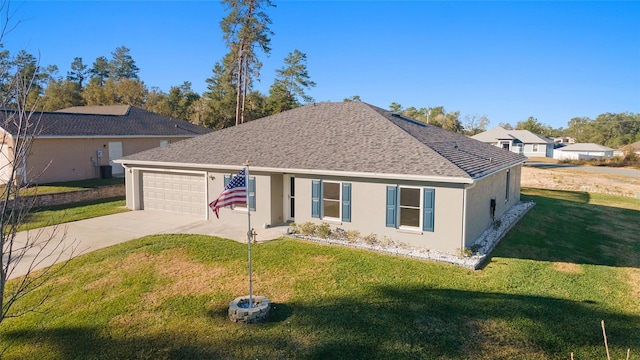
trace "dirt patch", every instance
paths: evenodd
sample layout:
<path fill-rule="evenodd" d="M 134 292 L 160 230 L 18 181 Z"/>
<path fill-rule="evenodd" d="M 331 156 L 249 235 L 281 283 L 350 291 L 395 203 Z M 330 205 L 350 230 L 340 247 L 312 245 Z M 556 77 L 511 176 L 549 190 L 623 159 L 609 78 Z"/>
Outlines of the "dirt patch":
<path fill-rule="evenodd" d="M 634 197 L 640 193 L 640 178 L 635 178 L 626 176 L 595 173 L 584 171 L 556 168 L 537 168 L 529 166 L 522 166 L 521 187 L 528 187 L 558 190 L 579 191 L 601 193 L 629 197 Z"/>
<path fill-rule="evenodd" d="M 582 266 L 578 264 L 569 263 L 561 262 L 555 262 L 553 263 L 552 264 L 552 268 L 557 271 L 565 273 L 577 274 L 581 274 L 585 272 Z"/>
<path fill-rule="evenodd" d="M 636 307 L 635 312 L 640 312 L 640 297 L 640 269 L 631 268 L 627 268 L 625 272 L 626 276 L 626 280 L 630 287 L 630 299 L 636 299 Z"/>

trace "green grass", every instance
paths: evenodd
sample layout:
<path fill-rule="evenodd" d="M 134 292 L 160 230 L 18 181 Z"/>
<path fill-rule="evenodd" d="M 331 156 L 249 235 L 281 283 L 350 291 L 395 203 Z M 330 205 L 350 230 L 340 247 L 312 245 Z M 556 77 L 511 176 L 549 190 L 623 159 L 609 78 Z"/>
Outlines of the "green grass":
<path fill-rule="evenodd" d="M 119 213 L 128 211 L 125 207 L 125 200 L 119 198 L 106 199 L 47 207 L 34 209 L 27 215 L 19 228 L 19 231 L 29 230 L 57 224 L 92 218 L 107 215 Z"/>
<path fill-rule="evenodd" d="M 251 325 L 233 324 L 225 317 L 229 301 L 248 292 L 245 244 L 203 235 L 155 235 L 87 254 L 70 262 L 53 282 L 55 291 L 40 312 L 4 321 L 0 327 L 0 347 L 5 349 L 4 359 L 30 358 L 47 359 L 210 359 L 323 359 L 327 358 L 346 359 L 568 359 L 572 351 L 577 359 L 606 359 L 599 321 L 605 320 L 612 359 L 624 359 L 629 347 L 633 359 L 640 355 L 640 274 L 638 235 L 631 231 L 631 239 L 622 239 L 632 228 L 637 230 L 638 204 L 617 198 L 601 198 L 591 194 L 526 190 L 524 197 L 539 202 L 496 249 L 493 258 L 481 271 L 358 250 L 285 239 L 258 244 L 253 247 L 254 294 L 265 295 L 275 302 L 274 314 L 266 324 Z M 26 297 L 21 307 L 37 300 L 36 293 Z M 630 210 L 611 206 L 621 201 Z M 559 221 L 572 214 L 573 221 Z"/>
<path fill-rule="evenodd" d="M 124 184 L 124 178 L 113 178 L 109 179 L 89 179 L 77 181 L 64 182 L 43 184 L 31 187 L 27 187 L 20 190 L 21 195 L 24 196 L 38 194 L 42 194 L 75 191 L 88 188 L 93 188 L 101 186 Z"/>

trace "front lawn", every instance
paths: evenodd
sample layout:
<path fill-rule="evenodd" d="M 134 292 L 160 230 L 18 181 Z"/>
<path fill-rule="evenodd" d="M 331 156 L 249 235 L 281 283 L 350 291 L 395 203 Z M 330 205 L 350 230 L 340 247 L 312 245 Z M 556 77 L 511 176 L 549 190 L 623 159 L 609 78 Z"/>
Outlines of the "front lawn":
<path fill-rule="evenodd" d="M 57 224 L 64 223 L 86 219 L 129 211 L 125 207 L 125 200 L 119 198 L 115 199 L 104 199 L 92 201 L 61 205 L 34 209 L 25 216 L 22 223 L 20 224 L 19 231 L 29 230 Z"/>
<path fill-rule="evenodd" d="M 198 235 L 154 235 L 91 253 L 73 260 L 54 281 L 55 291 L 40 312 L 7 320 L 0 327 L 0 344 L 6 351 L 3 358 L 74 359 L 105 359 L 126 358 L 149 359 L 371 359 L 568 359 L 573 351 L 576 359 L 606 359 L 600 322 L 605 319 L 611 355 L 615 359 L 625 359 L 627 347 L 631 349 L 631 359 L 640 356 L 640 252 L 637 234 L 640 202 L 629 204 L 617 199 L 598 199 L 589 194 L 527 190 L 527 197 L 539 202 L 496 249 L 492 260 L 479 272 L 448 265 L 284 238 L 253 246 L 254 294 L 265 295 L 276 303 L 271 321 L 256 325 L 233 324 L 225 317 L 229 301 L 248 292 L 246 245 L 214 237 Z M 601 222 L 608 213 L 617 220 Z M 613 207 L 619 201 L 630 209 Z M 631 235 L 617 245 L 615 240 Z M 611 251 L 626 253 L 612 257 Z M 26 297 L 24 307 L 34 298 Z M 604 200 L 609 205 L 595 205 Z"/>

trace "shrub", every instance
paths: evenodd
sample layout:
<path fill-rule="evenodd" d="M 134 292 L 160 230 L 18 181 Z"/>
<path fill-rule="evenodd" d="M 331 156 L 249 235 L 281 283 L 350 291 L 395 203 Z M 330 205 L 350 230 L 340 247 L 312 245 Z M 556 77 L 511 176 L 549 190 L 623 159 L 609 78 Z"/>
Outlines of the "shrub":
<path fill-rule="evenodd" d="M 377 235 L 372 233 L 364 237 L 363 239 L 365 242 L 366 243 L 370 245 L 374 245 L 378 242 L 377 237 Z"/>
<path fill-rule="evenodd" d="M 291 234 L 296 234 L 300 233 L 300 229 L 299 229 L 297 224 L 294 222 L 293 222 L 289 224 L 288 233 Z"/>
<path fill-rule="evenodd" d="M 316 227 L 316 233 L 320 238 L 324 239 L 328 238 L 331 234 L 331 232 L 330 225 L 327 223 L 321 223 L 320 225 Z"/>
<path fill-rule="evenodd" d="M 314 223 L 310 222 L 305 222 L 299 226 L 299 230 L 301 234 L 305 236 L 309 236 L 313 235 L 316 231 L 316 227 L 317 227 Z"/>
<path fill-rule="evenodd" d="M 347 241 L 351 243 L 355 243 L 360 237 L 360 232 L 357 230 L 349 230 L 347 231 L 346 232 L 346 237 Z"/>

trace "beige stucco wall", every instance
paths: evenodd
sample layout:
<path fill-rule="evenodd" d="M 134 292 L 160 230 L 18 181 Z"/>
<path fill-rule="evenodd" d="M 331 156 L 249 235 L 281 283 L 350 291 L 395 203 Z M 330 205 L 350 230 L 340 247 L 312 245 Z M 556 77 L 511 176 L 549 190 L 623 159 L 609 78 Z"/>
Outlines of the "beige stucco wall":
<path fill-rule="evenodd" d="M 301 224 L 308 221 L 319 224 L 326 221 L 333 227 L 339 227 L 345 230 L 358 230 L 364 236 L 375 233 L 380 241 L 385 237 L 408 245 L 451 252 L 461 247 L 462 231 L 462 185 L 441 183 L 402 181 L 393 182 L 374 179 L 359 179 L 319 177 L 309 177 L 297 176 L 296 181 L 296 223 Z M 386 227 L 386 187 L 395 185 L 415 186 L 435 189 L 435 207 L 434 232 L 420 231 L 411 231 Z M 338 181 L 351 183 L 352 196 L 351 201 L 351 222 L 329 221 L 311 217 L 311 198 L 312 180 Z"/>
<path fill-rule="evenodd" d="M 275 175 L 250 171 L 250 177 L 256 177 L 256 211 L 251 211 L 251 219 L 252 227 L 256 229 L 262 228 L 265 224 L 270 225 L 274 224 L 273 218 L 283 215 L 273 211 L 271 206 L 272 194 L 272 188 L 277 182 L 277 180 L 273 181 Z M 209 218 L 213 221 L 218 221 L 237 226 L 247 226 L 247 214 L 246 209 L 239 209 L 223 208 L 219 210 L 220 218 L 218 220 L 210 209 L 209 212 Z M 208 171 L 208 202 L 215 200 L 224 189 L 224 175 L 233 175 L 237 174 L 239 170 L 218 171 Z M 274 204 L 276 209 L 278 208 L 277 204 Z M 282 187 L 280 179 L 280 189 Z M 281 178 L 283 176 L 277 175 Z"/>
<path fill-rule="evenodd" d="M 519 201 L 521 164 L 510 168 L 509 200 L 505 202 L 506 180 L 506 169 L 479 180 L 473 184 L 456 184 L 408 181 L 391 181 L 375 179 L 361 179 L 304 175 L 296 175 L 295 180 L 296 191 L 295 198 L 295 222 L 301 224 L 308 221 L 318 224 L 326 221 L 333 228 L 339 227 L 345 230 L 358 230 L 364 236 L 371 234 L 377 235 L 379 240 L 386 238 L 408 245 L 450 252 L 454 252 L 463 247 L 469 247 L 482 232 L 492 225 L 490 214 L 490 198 L 496 198 L 496 219 Z M 412 231 L 386 227 L 386 187 L 396 185 L 435 188 L 434 232 Z M 259 229 L 266 225 L 273 226 L 282 224 L 286 208 L 283 204 L 286 193 L 283 181 L 285 175 L 252 171 L 249 175 L 256 178 L 256 211 L 251 213 L 252 228 Z M 351 183 L 351 222 L 311 218 L 311 193 L 313 180 L 345 182 Z M 211 171 L 207 171 L 207 203 L 216 199 L 224 187 L 224 175 L 236 175 L 237 169 Z M 247 226 L 247 210 L 239 209 L 221 208 L 219 219 L 208 209 L 208 220 L 236 226 Z M 140 184 L 140 170 L 125 171 L 127 198 L 127 207 L 131 209 L 139 209 Z M 467 229 L 462 229 L 465 221 Z M 183 169 L 193 171 L 202 169 Z"/>
<path fill-rule="evenodd" d="M 466 220 L 465 247 L 469 247 L 492 223 L 490 208 L 491 199 L 495 197 L 496 201 L 495 219 L 498 219 L 510 208 L 520 201 L 520 188 L 521 164 L 510 168 L 509 200 L 506 200 L 506 169 L 478 180 L 466 190 Z"/>
<path fill-rule="evenodd" d="M 124 156 L 160 146 L 160 142 L 164 140 L 175 142 L 186 138 L 183 137 L 167 137 L 163 138 L 69 138 L 65 139 L 57 138 L 53 139 L 43 138 L 37 138 L 33 143 L 27 162 L 27 173 L 28 181 L 32 183 L 44 183 L 68 181 L 96 178 L 100 176 L 99 166 L 109 165 L 109 142 L 122 142 L 122 151 Z M 97 150 L 102 150 L 102 158 L 97 158 Z"/>

